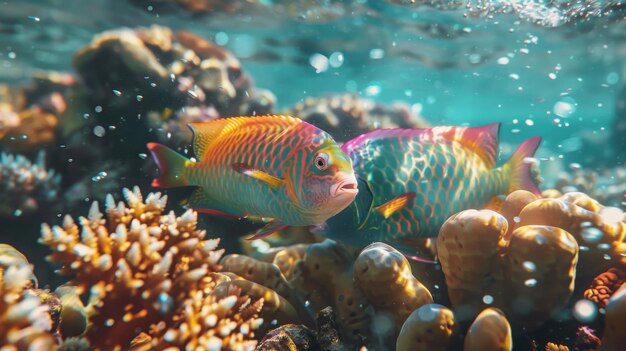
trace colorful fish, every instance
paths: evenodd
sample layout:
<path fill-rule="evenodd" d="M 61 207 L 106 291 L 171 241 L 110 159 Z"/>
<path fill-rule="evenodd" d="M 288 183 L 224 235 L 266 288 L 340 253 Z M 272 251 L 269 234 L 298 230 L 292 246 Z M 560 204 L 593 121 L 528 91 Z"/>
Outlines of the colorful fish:
<path fill-rule="evenodd" d="M 541 139 L 536 137 L 524 141 L 506 164 L 496 169 L 499 123 L 477 128 L 449 127 L 438 127 L 423 129 L 389 129 L 377 130 L 357 137 L 345 143 L 342 148 L 351 158 L 357 175 L 359 192 L 354 202 L 339 214 L 316 228 L 316 232 L 331 238 L 358 246 L 363 246 L 376 241 L 388 242 L 416 260 L 416 239 L 436 236 L 445 220 L 451 215 L 464 209 L 483 207 L 514 190 L 525 189 L 538 194 L 539 190 L 531 173 L 531 162 L 527 159 L 533 156 Z"/>
<path fill-rule="evenodd" d="M 351 203 L 358 192 L 356 180 L 351 161 L 329 134 L 306 122 L 290 116 L 260 116 L 218 119 L 210 122 L 188 124 L 194 133 L 193 148 L 197 161 L 189 159 L 162 145 L 149 142 L 148 147 L 160 169 L 160 176 L 152 182 L 152 186 L 164 188 L 186 186 L 198 187 L 188 200 L 188 205 L 199 212 L 234 217 L 247 217 L 270 222 L 251 239 L 261 238 L 287 226 L 303 226 L 319 224 L 338 213 Z"/>

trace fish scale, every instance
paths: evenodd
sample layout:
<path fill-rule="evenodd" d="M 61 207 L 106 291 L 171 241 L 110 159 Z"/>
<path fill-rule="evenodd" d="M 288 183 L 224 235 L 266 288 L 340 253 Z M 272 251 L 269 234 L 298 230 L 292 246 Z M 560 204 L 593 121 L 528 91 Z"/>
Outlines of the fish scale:
<path fill-rule="evenodd" d="M 495 124 L 476 128 L 450 127 L 438 127 L 423 129 L 397 129 L 379 130 L 362 135 L 345 143 L 342 148 L 351 159 L 359 182 L 359 193 L 353 203 L 317 230 L 320 234 L 358 246 L 363 246 L 376 241 L 386 242 L 411 255 L 416 253 L 410 243 L 412 239 L 436 237 L 443 222 L 451 215 L 464 209 L 485 207 L 493 198 L 518 189 L 526 189 L 535 193 L 540 192 L 531 177 L 530 164 L 524 160 L 533 155 L 541 138 L 532 138 L 522 143 L 509 162 L 501 167 L 496 167 L 498 143 L 497 137 L 499 126 Z"/>

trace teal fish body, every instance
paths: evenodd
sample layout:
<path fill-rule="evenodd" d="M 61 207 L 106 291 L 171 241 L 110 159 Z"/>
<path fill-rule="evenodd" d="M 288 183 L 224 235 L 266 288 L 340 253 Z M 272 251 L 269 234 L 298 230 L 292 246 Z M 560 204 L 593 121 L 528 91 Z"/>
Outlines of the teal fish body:
<path fill-rule="evenodd" d="M 379 241 L 390 243 L 405 252 L 411 253 L 413 240 L 437 236 L 441 226 L 450 215 L 469 208 L 484 208 L 494 198 L 517 189 L 524 189 L 537 193 L 538 189 L 531 175 L 531 163 L 527 158 L 532 157 L 540 141 L 538 137 L 525 141 L 514 154 L 509 162 L 500 167 L 496 167 L 499 125 L 495 124 L 477 128 L 447 127 L 437 127 L 425 129 L 391 129 L 374 131 L 360 136 L 344 144 L 342 148 L 351 157 L 357 177 L 359 192 L 354 202 L 339 214 L 326 222 L 318 231 L 331 238 L 358 246 L 364 246 L 372 242 Z"/>
<path fill-rule="evenodd" d="M 190 124 L 194 134 L 193 141 L 195 160 L 189 159 L 162 145 L 151 143 L 147 145 L 160 169 L 159 177 L 153 181 L 153 186 L 162 187 L 195 186 L 197 190 L 192 194 L 188 202 L 189 207 L 204 213 L 264 220 L 269 224 L 254 237 L 262 237 L 286 226 L 307 226 L 321 223 L 342 210 L 353 200 L 357 192 L 355 176 L 350 159 L 327 133 L 305 122 L 291 116 L 260 116 L 219 119 L 211 122 Z"/>

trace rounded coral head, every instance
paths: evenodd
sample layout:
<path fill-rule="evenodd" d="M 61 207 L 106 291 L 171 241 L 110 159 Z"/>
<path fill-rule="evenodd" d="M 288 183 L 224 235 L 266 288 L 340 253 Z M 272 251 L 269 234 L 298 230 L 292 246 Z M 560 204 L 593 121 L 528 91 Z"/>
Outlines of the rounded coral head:
<path fill-rule="evenodd" d="M 302 133 L 312 138 L 312 142 L 304 147 L 294 150 L 291 161 L 287 163 L 289 168 L 287 171 L 289 180 L 287 191 L 293 200 L 294 209 L 300 213 L 306 223 L 302 224 L 319 224 L 345 209 L 354 199 L 358 192 L 358 186 L 351 159 L 345 154 L 329 134 L 303 121 L 302 126 Z"/>

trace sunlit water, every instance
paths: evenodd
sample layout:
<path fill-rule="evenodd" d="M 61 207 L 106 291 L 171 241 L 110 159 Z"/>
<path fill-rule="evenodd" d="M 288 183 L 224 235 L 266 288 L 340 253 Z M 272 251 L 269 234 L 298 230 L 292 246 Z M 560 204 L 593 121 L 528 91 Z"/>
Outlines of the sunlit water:
<path fill-rule="evenodd" d="M 580 135 L 601 140 L 608 139 L 619 90 L 624 84 L 626 48 L 626 27 L 623 22 L 624 6 L 615 1 L 591 1 L 574 3 L 533 1 L 491 2 L 430 1 L 417 4 L 412 1 L 299 1 L 287 9 L 284 1 L 261 1 L 256 5 L 245 4 L 234 14 L 215 13 L 195 16 L 145 1 L 68 1 L 54 0 L 30 1 L 0 1 L 0 82 L 25 82 L 36 69 L 70 70 L 73 52 L 89 42 L 95 33 L 124 26 L 133 27 L 157 24 L 194 32 L 212 40 L 234 52 L 254 78 L 256 85 L 274 91 L 280 107 L 287 107 L 308 97 L 338 92 L 355 92 L 382 102 L 405 101 L 434 124 L 479 124 L 503 122 L 502 138 L 512 144 L 536 133 L 545 137 L 541 157 L 564 158 L 570 162 L 585 158 Z"/>

